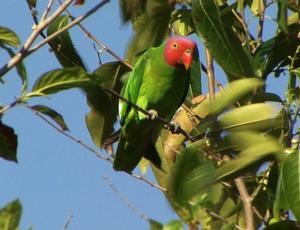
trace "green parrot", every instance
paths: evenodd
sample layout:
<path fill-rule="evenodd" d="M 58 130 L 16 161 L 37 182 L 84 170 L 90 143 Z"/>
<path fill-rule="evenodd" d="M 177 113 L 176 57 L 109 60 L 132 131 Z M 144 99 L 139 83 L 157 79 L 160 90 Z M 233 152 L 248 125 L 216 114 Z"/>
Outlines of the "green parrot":
<path fill-rule="evenodd" d="M 168 38 L 161 46 L 150 48 L 143 53 L 135 65 L 122 92 L 123 97 L 142 108 L 152 112 L 154 116 L 158 115 L 170 121 L 178 108 L 181 106 L 187 94 L 189 86 L 191 72 L 190 68 L 194 58 L 198 55 L 197 44 L 187 37 L 176 36 Z M 120 100 L 119 107 L 119 111 L 121 131 L 113 165 L 115 170 L 131 172 L 137 165 L 143 156 L 159 167 L 160 160 L 157 154 L 152 154 L 154 146 L 155 136 L 163 125 L 155 119 L 151 119 L 146 115 L 124 102 Z"/>

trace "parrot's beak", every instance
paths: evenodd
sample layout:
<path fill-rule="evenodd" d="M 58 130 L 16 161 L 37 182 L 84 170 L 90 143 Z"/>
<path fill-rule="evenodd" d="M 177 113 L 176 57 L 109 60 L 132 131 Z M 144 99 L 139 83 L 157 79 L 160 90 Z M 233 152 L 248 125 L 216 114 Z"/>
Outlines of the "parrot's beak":
<path fill-rule="evenodd" d="M 193 57 L 192 52 L 185 52 L 182 56 L 181 60 L 183 65 L 184 65 L 186 70 L 190 70 L 189 69 L 192 63 Z"/>

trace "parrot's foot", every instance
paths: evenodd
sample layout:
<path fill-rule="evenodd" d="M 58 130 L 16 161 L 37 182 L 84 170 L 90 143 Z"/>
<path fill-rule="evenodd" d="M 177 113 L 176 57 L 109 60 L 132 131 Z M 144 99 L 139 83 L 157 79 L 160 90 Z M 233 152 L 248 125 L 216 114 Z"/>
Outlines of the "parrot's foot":
<path fill-rule="evenodd" d="M 155 110 L 152 109 L 147 112 L 149 113 L 148 118 L 151 120 L 156 120 L 158 117 L 158 112 Z"/>
<path fill-rule="evenodd" d="M 168 126 L 168 130 L 174 134 L 178 134 L 181 127 L 180 127 L 179 123 L 174 122 L 170 122 L 170 125 Z"/>

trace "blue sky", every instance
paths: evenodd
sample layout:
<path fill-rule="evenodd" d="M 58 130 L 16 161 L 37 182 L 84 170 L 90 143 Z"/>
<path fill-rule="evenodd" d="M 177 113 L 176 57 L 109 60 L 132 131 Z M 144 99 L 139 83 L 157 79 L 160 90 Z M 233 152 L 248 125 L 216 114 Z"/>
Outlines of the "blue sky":
<path fill-rule="evenodd" d="M 0 159 L 0 207 L 17 198 L 21 200 L 23 207 L 23 213 L 21 223 L 21 229 L 28 229 L 31 225 L 35 229 L 51 230 L 61 229 L 70 215 L 74 215 L 68 229 L 72 230 L 91 229 L 148 229 L 148 223 L 131 210 L 110 187 L 109 183 L 113 183 L 118 189 L 121 195 L 139 210 L 150 218 L 165 222 L 176 218 L 161 192 L 149 186 L 122 173 L 116 173 L 108 163 L 97 158 L 85 149 L 58 133 L 31 112 L 20 106 L 7 112 L 3 118 L 4 123 L 14 128 L 19 138 L 18 155 L 19 164 L 12 163 Z M 83 23 L 93 34 L 122 57 L 130 37 L 131 31 L 130 26 L 121 24 L 117 0 L 109 3 Z M 64 116 L 72 134 L 76 137 L 93 146 L 85 126 L 84 117 L 88 110 L 84 95 L 78 90 L 71 90 L 46 98 L 32 100 L 29 104 L 44 104 L 52 107 Z M 10 28 L 16 32 L 23 43 L 30 34 L 33 23 L 25 0 L 11 0 L 9 1 L 0 1 L 0 25 Z M 28 73 L 30 86 L 42 73 L 60 67 L 53 55 L 49 51 L 49 47 L 45 46 L 25 60 Z M 91 41 L 84 36 L 77 27 L 71 30 L 73 41 L 90 71 L 98 66 L 98 59 Z M 20 93 L 20 82 L 16 73 L 13 69 L 5 77 L 6 84 L 1 85 L 0 98 L 1 105 L 12 102 Z M 70 9 L 74 15 L 78 16 L 94 5 L 96 1 L 88 1 L 83 7 L 71 7 Z M 1 66 L 7 62 L 8 56 L 0 50 L 0 62 Z M 45 0 L 37 0 L 39 14 L 47 3 Z M 111 57 L 103 53 L 101 57 L 103 62 L 112 61 Z M 105 181 L 102 177 L 109 177 L 109 182 Z"/>
<path fill-rule="evenodd" d="M 19 137 L 18 156 L 19 164 L 12 163 L 0 159 L 0 207 L 17 198 L 21 200 L 23 207 L 23 214 L 21 222 L 21 229 L 28 229 L 31 225 L 35 229 L 50 230 L 61 229 L 70 215 L 74 215 L 68 229 L 72 230 L 91 229 L 148 229 L 148 222 L 140 218 L 125 202 L 120 200 L 120 196 L 124 197 L 137 209 L 148 217 L 163 222 L 177 218 L 168 205 L 162 193 L 146 184 L 121 173 L 114 172 L 110 164 L 97 158 L 85 149 L 71 141 L 54 130 L 31 112 L 20 106 L 8 111 L 3 118 L 4 123 L 13 127 Z M 95 36 L 119 55 L 123 56 L 131 34 L 130 25 L 122 25 L 119 12 L 118 1 L 113 0 L 83 23 Z M 63 115 L 72 135 L 93 146 L 85 125 L 84 116 L 89 111 L 83 93 L 78 90 L 70 90 L 50 97 L 31 100 L 29 104 L 44 104 L 53 108 Z M 9 1 L 0 1 L 0 26 L 10 27 L 19 35 L 22 42 L 30 35 L 33 23 L 25 0 L 11 0 Z M 30 86 L 42 73 L 60 67 L 53 55 L 49 51 L 49 47 L 45 46 L 25 60 L 28 73 Z M 73 28 L 71 32 L 73 40 L 89 70 L 94 70 L 98 65 L 98 58 L 91 41 L 84 36 L 78 28 Z M 1 85 L 0 96 L 0 104 L 6 104 L 12 102 L 20 93 L 20 81 L 15 70 L 11 70 L 5 77 L 6 84 Z M 79 16 L 97 2 L 89 0 L 83 7 L 71 7 L 71 11 L 75 16 Z M 277 80 L 269 87 L 282 94 L 283 90 Z M 0 66 L 7 62 L 8 56 L 0 50 Z M 44 0 L 38 0 L 38 10 L 40 14 L 48 1 Z M 217 79 L 224 83 L 223 74 L 216 66 Z M 103 62 L 114 60 L 108 55 L 102 52 L 101 58 Z M 274 23 L 270 22 L 271 28 L 266 33 L 266 37 L 274 33 Z M 119 191 L 119 195 L 112 191 L 108 183 L 112 183 Z M 108 182 L 102 177 L 109 177 Z M 150 174 L 149 179 L 154 180 Z"/>

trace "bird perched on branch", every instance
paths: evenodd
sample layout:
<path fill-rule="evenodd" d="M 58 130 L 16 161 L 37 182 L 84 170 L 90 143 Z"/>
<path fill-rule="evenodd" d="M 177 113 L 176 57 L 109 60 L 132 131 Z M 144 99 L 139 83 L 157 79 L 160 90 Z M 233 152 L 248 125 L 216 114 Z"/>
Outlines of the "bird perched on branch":
<path fill-rule="evenodd" d="M 154 119 L 157 115 L 170 121 L 176 111 L 183 102 L 187 94 L 190 82 L 191 66 L 194 59 L 199 57 L 196 43 L 187 37 L 174 36 L 166 40 L 163 44 L 158 47 L 150 48 L 142 54 L 134 67 L 122 92 L 123 97 L 140 107 L 150 112 L 152 116 L 147 115 L 125 102 L 120 100 L 119 107 L 119 112 L 121 127 L 121 131 L 114 161 L 113 166 L 115 170 L 131 172 L 137 165 L 143 156 L 148 159 L 159 168 L 160 161 L 159 157 L 152 154 L 154 146 L 154 139 L 157 132 L 163 125 Z"/>

